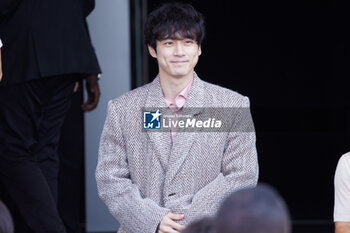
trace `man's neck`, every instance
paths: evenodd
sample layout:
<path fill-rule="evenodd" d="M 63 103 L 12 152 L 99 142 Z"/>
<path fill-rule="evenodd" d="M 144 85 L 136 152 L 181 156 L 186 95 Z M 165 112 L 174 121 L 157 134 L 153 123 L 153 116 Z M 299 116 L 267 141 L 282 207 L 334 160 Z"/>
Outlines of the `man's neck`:
<path fill-rule="evenodd" d="M 179 78 L 171 77 L 163 75 L 160 72 L 160 82 L 164 97 L 169 100 L 174 101 L 177 95 L 190 83 L 193 78 L 193 73 L 190 75 Z"/>

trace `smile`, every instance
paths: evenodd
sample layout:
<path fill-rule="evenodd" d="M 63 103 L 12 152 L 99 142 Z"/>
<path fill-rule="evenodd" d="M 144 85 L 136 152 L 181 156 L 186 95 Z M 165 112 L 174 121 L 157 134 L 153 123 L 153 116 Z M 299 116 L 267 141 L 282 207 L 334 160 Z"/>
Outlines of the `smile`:
<path fill-rule="evenodd" d="M 188 62 L 189 61 L 171 61 L 171 63 L 180 64 Z"/>

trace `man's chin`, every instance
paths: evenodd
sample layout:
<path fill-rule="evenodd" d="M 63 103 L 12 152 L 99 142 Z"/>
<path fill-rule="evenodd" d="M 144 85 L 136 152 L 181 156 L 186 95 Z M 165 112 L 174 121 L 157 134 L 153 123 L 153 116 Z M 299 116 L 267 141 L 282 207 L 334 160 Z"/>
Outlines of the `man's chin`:
<path fill-rule="evenodd" d="M 189 75 L 189 74 L 194 72 L 189 71 L 175 71 L 177 72 L 172 72 L 172 75 L 177 78 L 179 78 Z"/>
<path fill-rule="evenodd" d="M 179 74 L 175 74 L 172 76 L 178 79 L 180 79 L 188 75 L 190 73 L 183 73 Z"/>

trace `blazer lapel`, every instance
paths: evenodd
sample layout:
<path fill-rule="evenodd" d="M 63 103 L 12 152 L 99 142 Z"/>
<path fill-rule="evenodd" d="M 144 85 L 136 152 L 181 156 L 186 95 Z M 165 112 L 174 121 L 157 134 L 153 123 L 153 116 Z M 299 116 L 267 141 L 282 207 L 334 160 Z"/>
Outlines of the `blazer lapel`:
<path fill-rule="evenodd" d="M 171 147 L 171 140 L 170 131 L 166 131 L 162 130 L 162 132 L 157 131 L 147 130 L 147 134 L 151 143 L 152 143 L 156 155 L 160 155 L 159 159 L 164 170 L 166 170 L 168 159 L 170 153 Z M 145 107 L 149 109 L 158 110 L 165 109 L 166 107 L 163 95 L 160 84 L 159 76 L 158 75 L 150 85 L 148 91 L 148 96 L 146 100 Z"/>
<path fill-rule="evenodd" d="M 168 170 L 166 176 L 166 182 L 171 182 L 179 170 L 181 166 L 186 159 L 192 146 L 194 141 L 198 136 L 199 132 L 177 132 L 173 143 L 173 147 L 170 156 L 168 166 Z M 205 105 L 205 96 L 204 83 L 194 72 L 194 81 L 188 97 L 183 108 L 183 112 L 187 113 L 190 112 L 190 114 L 195 116 L 201 113 L 202 109 Z"/>

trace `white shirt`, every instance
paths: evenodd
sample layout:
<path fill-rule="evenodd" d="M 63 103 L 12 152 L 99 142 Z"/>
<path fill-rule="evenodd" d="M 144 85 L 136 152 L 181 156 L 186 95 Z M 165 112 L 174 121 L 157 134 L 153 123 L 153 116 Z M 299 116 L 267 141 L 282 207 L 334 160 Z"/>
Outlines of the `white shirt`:
<path fill-rule="evenodd" d="M 350 222 L 350 152 L 348 152 L 339 159 L 335 174 L 334 183 L 335 192 L 334 209 L 334 221 Z"/>

